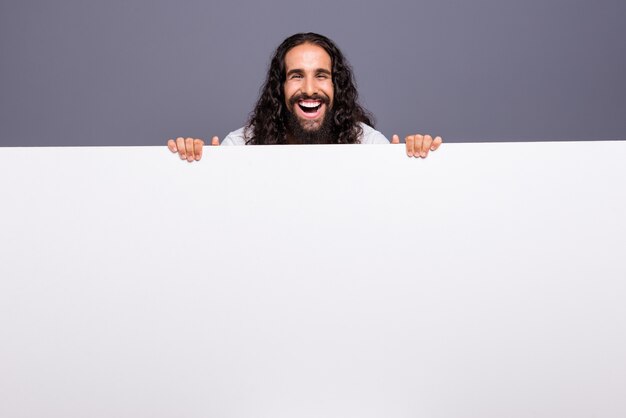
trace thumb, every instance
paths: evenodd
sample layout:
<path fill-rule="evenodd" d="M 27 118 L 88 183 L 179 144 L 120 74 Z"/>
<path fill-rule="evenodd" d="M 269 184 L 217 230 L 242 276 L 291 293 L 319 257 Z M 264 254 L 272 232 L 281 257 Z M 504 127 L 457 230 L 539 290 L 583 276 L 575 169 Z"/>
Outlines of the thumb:
<path fill-rule="evenodd" d="M 391 144 L 399 144 L 400 142 L 399 136 L 396 134 L 394 134 L 392 138 Z"/>
<path fill-rule="evenodd" d="M 211 145 L 214 146 L 218 146 L 219 144 L 219 138 L 216 136 L 214 136 L 211 141 Z"/>

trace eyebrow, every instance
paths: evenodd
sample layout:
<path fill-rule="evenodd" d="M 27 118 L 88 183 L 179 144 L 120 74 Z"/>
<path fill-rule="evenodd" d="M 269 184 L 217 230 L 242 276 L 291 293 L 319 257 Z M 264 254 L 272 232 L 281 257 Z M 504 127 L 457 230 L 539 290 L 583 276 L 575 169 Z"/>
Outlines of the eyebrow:
<path fill-rule="evenodd" d="M 325 74 L 330 76 L 332 75 L 330 71 L 326 69 L 322 68 L 319 68 L 315 70 L 316 75 L 317 74 Z M 304 70 L 300 69 L 292 69 L 287 72 L 287 77 L 293 74 L 303 74 L 304 72 Z"/>

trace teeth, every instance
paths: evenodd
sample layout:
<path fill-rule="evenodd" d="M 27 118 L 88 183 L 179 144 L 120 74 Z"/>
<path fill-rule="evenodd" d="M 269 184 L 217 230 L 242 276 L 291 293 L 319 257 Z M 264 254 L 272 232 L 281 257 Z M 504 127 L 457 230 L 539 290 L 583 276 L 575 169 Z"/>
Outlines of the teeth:
<path fill-rule="evenodd" d="M 320 102 L 300 102 L 299 104 L 304 107 L 310 108 L 314 108 L 320 105 Z"/>

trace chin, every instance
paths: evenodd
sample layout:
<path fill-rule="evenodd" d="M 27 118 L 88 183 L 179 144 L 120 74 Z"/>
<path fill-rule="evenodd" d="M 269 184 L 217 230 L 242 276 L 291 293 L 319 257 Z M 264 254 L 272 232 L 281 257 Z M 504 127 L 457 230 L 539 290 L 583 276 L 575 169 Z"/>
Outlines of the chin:
<path fill-rule="evenodd" d="M 306 144 L 332 143 L 332 112 L 330 113 L 326 110 L 315 118 L 313 119 L 306 119 L 295 113 L 290 111 L 286 123 L 291 134 L 297 143 Z"/>
<path fill-rule="evenodd" d="M 303 124 L 301 121 L 300 125 L 303 130 L 310 132 L 315 132 L 319 130 L 321 126 L 321 121 L 316 121 L 312 123 L 310 122 L 312 121 L 305 121 Z"/>

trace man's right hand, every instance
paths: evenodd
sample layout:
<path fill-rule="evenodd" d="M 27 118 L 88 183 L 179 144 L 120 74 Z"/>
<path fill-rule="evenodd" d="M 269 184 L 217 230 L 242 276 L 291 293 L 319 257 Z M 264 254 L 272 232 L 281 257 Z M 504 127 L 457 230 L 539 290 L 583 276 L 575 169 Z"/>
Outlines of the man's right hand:
<path fill-rule="evenodd" d="M 181 159 L 190 162 L 201 160 L 204 143 L 203 139 L 185 138 L 179 137 L 175 140 L 169 139 L 167 144 L 170 151 L 174 153 L 178 152 Z M 211 141 L 211 145 L 215 146 L 219 145 L 219 137 L 214 136 Z"/>

